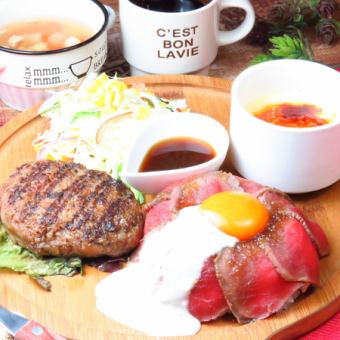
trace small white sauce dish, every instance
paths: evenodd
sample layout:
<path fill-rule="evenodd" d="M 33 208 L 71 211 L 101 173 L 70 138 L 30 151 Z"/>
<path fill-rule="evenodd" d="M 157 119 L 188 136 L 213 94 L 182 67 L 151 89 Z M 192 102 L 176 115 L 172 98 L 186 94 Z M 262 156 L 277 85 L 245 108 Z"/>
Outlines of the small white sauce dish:
<path fill-rule="evenodd" d="M 210 171 L 214 171 L 220 168 L 226 157 L 229 145 L 229 136 L 225 127 L 214 119 L 202 114 L 189 112 L 171 113 L 154 118 L 141 132 L 136 138 L 125 158 L 122 170 L 121 177 L 135 188 L 144 193 L 153 194 L 157 193 L 172 183 L 183 179 L 190 176 L 202 174 Z M 162 141 L 176 137 L 185 137 L 198 139 L 211 145 L 215 152 L 215 156 L 209 161 L 193 166 L 171 170 L 143 172 L 138 172 L 145 156 L 152 146 Z"/>
<path fill-rule="evenodd" d="M 281 190 L 288 193 L 302 193 L 314 191 L 327 187 L 340 179 L 340 73 L 324 65 L 308 61 L 287 59 L 267 62 L 250 67 L 238 75 L 233 84 L 231 94 L 230 136 L 231 142 L 231 156 L 234 167 L 241 175 L 249 179 Z M 254 116 L 251 108 L 264 106 L 269 103 L 282 103 L 285 102 L 296 102 L 316 105 L 321 108 L 330 122 L 324 125 L 312 127 L 288 127 L 275 125 L 264 121 Z"/>

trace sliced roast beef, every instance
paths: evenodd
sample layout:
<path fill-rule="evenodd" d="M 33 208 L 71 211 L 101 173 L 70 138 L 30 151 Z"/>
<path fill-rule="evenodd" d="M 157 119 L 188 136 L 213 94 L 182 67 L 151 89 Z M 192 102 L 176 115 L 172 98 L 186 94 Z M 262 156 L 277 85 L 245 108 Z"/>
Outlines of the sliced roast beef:
<path fill-rule="evenodd" d="M 234 248 L 225 248 L 218 256 L 216 262 L 217 274 L 230 309 L 233 314 L 240 323 L 247 322 L 256 319 L 263 319 L 283 308 L 298 292 L 304 285 L 304 283 L 296 282 L 290 282 L 283 279 L 271 262 L 255 241 L 239 243 Z"/>
<path fill-rule="evenodd" d="M 178 183 L 171 185 L 164 189 L 161 193 L 157 195 L 155 199 L 146 206 L 145 209 L 147 211 L 162 201 L 172 201 L 171 208 L 175 211 L 184 207 L 199 204 L 207 198 L 219 192 L 226 191 L 244 191 L 239 185 L 238 178 L 226 172 L 213 172 L 201 176 L 189 178 Z"/>
<path fill-rule="evenodd" d="M 158 228 L 159 228 L 169 222 L 174 218 L 176 217 L 176 215 L 171 208 L 171 201 L 169 200 L 167 201 L 162 201 L 150 208 L 148 214 L 146 215 L 144 229 L 144 234 L 148 234 L 151 230 Z"/>
<path fill-rule="evenodd" d="M 259 247 L 263 250 L 278 272 L 285 280 L 294 282 L 308 282 L 317 285 L 319 282 L 319 264 L 317 251 L 304 229 L 297 220 L 286 217 L 280 217 L 275 219 L 275 221 L 259 238 L 266 238 L 265 242 L 260 242 Z"/>
<path fill-rule="evenodd" d="M 257 197 L 267 208 L 270 213 L 271 217 L 267 227 L 264 232 L 245 242 L 239 242 L 234 248 L 226 248 L 219 254 L 214 262 L 210 257 L 203 266 L 200 279 L 191 290 L 188 307 L 191 313 L 201 321 L 207 321 L 222 315 L 228 310 L 232 312 L 239 322 L 244 322 L 264 318 L 280 310 L 311 284 L 316 285 L 319 281 L 319 265 L 318 254 L 322 256 L 328 254 L 328 240 L 319 225 L 307 219 L 286 194 L 279 191 L 239 177 L 222 172 L 214 172 L 202 176 L 194 177 L 168 187 L 153 200 L 146 208 L 148 212 L 146 216 L 145 232 L 163 225 L 176 217 L 178 210 L 184 207 L 199 204 L 213 194 L 224 191 L 245 191 Z"/>
<path fill-rule="evenodd" d="M 318 252 L 320 257 L 323 257 L 328 255 L 330 250 L 329 247 L 329 243 L 327 238 L 325 234 L 321 228 L 316 222 L 312 221 L 309 219 L 305 218 L 306 221 L 309 229 L 311 233 L 311 235 L 309 235 L 317 246 Z"/>
<path fill-rule="evenodd" d="M 191 314 L 201 321 L 209 321 L 217 318 L 225 314 L 229 310 L 225 296 L 218 279 L 216 275 L 215 262 L 215 255 L 206 260 L 203 266 L 200 279 L 192 289 L 189 296 L 189 302 L 188 309 Z"/>
<path fill-rule="evenodd" d="M 329 243 L 327 238 L 325 234 L 319 225 L 315 222 L 305 217 L 301 210 L 295 207 L 291 207 L 289 214 L 299 221 L 306 231 L 308 235 L 313 242 L 318 252 L 319 257 L 323 257 L 329 255 Z"/>
<path fill-rule="evenodd" d="M 273 214 L 280 211 L 287 215 L 297 220 L 305 230 L 315 246 L 320 258 L 329 254 L 329 244 L 326 236 L 318 224 L 305 217 L 301 210 L 296 207 L 289 197 L 289 196 L 278 190 L 272 188 L 266 187 L 243 178 L 237 177 L 243 190 L 254 195 L 271 210 Z"/>

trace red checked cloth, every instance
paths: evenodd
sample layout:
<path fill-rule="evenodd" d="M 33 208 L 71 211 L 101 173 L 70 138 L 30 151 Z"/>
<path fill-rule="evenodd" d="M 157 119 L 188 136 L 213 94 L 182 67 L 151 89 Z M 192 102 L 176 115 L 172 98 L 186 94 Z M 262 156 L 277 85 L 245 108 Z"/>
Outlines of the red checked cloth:
<path fill-rule="evenodd" d="M 340 312 L 338 312 L 334 317 L 330 319 L 320 326 L 311 332 L 307 334 L 301 338 L 298 339 L 301 340 L 336 340 L 340 339 Z"/>

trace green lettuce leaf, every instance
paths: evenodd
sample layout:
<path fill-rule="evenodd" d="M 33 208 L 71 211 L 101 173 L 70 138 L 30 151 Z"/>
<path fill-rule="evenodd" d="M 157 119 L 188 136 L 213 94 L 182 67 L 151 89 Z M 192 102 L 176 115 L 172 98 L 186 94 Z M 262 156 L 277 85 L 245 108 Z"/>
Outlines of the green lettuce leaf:
<path fill-rule="evenodd" d="M 122 169 L 123 164 L 121 162 L 117 167 L 117 173 L 113 176 L 116 178 L 121 180 L 133 193 L 135 197 L 135 199 L 140 203 L 138 204 L 142 204 L 145 202 L 145 198 L 143 193 L 139 191 L 132 186 L 120 176 Z"/>
<path fill-rule="evenodd" d="M 99 111 L 81 111 L 74 113 L 71 119 L 71 123 L 73 123 L 80 118 L 86 117 L 90 117 L 95 116 L 93 117 L 100 118 L 101 116 L 101 112 Z"/>
<path fill-rule="evenodd" d="M 51 285 L 49 281 L 46 280 L 42 277 L 47 276 L 59 275 L 72 276 L 80 272 L 82 268 L 82 263 L 81 259 L 77 257 L 65 258 L 54 257 L 50 258 L 43 258 L 36 255 L 22 247 L 14 243 L 10 240 L 3 224 L 0 221 L 0 269 L 10 269 L 17 272 L 23 272 L 25 273 L 37 281 L 44 289 L 49 290 L 51 289 Z"/>

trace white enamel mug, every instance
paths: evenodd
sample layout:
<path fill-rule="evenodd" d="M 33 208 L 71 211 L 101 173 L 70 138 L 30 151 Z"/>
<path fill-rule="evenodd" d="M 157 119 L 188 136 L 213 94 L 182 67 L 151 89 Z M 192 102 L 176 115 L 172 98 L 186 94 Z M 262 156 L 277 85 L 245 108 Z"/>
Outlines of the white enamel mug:
<path fill-rule="evenodd" d="M 218 47 L 236 42 L 246 36 L 253 27 L 255 19 L 254 10 L 249 0 L 212 0 L 202 7 L 197 9 L 185 12 L 162 12 L 150 10 L 136 5 L 129 0 L 120 0 L 119 5 L 123 50 L 123 55 L 130 65 L 132 75 L 149 73 L 158 74 L 198 73 L 208 68 L 217 55 Z M 246 14 L 245 18 L 241 25 L 232 31 L 218 31 L 220 14 L 222 10 L 230 7 L 242 8 Z"/>
<path fill-rule="evenodd" d="M 47 18 L 72 20 L 89 28 L 94 34 L 87 40 L 73 46 L 57 50 L 47 51 L 27 51 L 17 50 L 0 46 L 0 97 L 8 106 L 20 110 L 26 109 L 48 96 L 48 90 L 64 87 L 79 80 L 89 73 L 99 71 L 106 59 L 107 51 L 107 30 L 115 21 L 115 11 L 96 0 L 29 0 L 1 0 L 0 5 L 0 27 L 23 20 Z"/>

